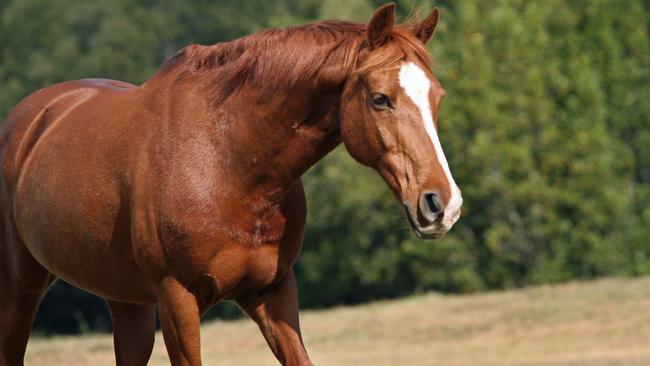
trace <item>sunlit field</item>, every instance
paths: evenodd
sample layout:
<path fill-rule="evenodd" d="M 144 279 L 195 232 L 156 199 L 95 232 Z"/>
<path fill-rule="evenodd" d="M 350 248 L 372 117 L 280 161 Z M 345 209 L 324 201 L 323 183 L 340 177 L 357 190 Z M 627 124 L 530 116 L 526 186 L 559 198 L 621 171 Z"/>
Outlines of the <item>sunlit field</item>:
<path fill-rule="evenodd" d="M 568 365 L 575 366 L 650 365 L 650 278 L 636 279 L 608 279 L 591 282 L 538 287 L 521 290 L 462 296 L 447 296 L 428 294 L 395 301 L 384 301 L 356 307 L 344 307 L 322 311 L 306 311 L 302 313 L 303 332 L 307 348 L 315 365 L 464 365 L 525 366 Z M 246 319 L 241 321 L 215 322 L 204 324 L 202 332 L 202 352 L 205 365 L 277 365 L 254 323 Z M 90 335 L 80 337 L 33 338 L 29 343 L 26 359 L 26 365 L 114 365 L 111 335 Z M 159 332 L 150 365 L 169 365 L 162 337 Z"/>

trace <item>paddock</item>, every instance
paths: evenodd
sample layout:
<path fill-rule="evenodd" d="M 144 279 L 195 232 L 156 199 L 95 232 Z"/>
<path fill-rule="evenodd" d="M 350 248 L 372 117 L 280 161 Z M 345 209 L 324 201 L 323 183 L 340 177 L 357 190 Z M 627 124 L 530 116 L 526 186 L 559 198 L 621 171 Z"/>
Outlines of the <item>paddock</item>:
<path fill-rule="evenodd" d="M 467 295 L 451 295 L 427 294 L 399 300 L 377 302 L 357 307 L 341 307 L 328 310 L 303 312 L 302 317 L 306 346 L 312 350 L 315 365 L 352 366 L 427 365 L 462 366 L 640 366 L 650 364 L 650 314 L 647 310 L 650 305 L 650 277 L 634 279 L 611 278 L 588 282 L 575 282 L 559 285 L 534 287 L 518 290 Z M 254 323 L 246 319 L 235 321 L 219 321 L 202 324 L 202 353 L 205 365 L 276 365 L 277 361 L 268 350 Z M 101 366 L 114 364 L 112 340 L 110 335 L 91 334 L 78 337 L 31 338 L 27 348 L 26 365 L 70 366 L 83 365 Z M 169 365 L 161 334 L 157 332 L 155 348 L 149 365 Z"/>

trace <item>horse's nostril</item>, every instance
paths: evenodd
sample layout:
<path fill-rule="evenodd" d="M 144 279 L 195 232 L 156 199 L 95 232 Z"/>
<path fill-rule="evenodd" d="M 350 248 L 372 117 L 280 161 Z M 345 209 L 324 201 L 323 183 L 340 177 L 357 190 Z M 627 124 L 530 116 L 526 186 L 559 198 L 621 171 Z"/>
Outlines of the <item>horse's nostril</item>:
<path fill-rule="evenodd" d="M 422 192 L 420 196 L 419 203 L 419 212 L 422 218 L 428 222 L 428 223 L 432 223 L 440 218 L 443 212 L 444 208 L 443 204 L 439 195 L 435 193 L 428 191 L 430 192 Z"/>
<path fill-rule="evenodd" d="M 440 212 L 442 208 L 442 206 L 439 198 L 438 195 L 431 193 L 427 194 L 425 194 L 425 199 L 430 212 L 436 214 Z"/>

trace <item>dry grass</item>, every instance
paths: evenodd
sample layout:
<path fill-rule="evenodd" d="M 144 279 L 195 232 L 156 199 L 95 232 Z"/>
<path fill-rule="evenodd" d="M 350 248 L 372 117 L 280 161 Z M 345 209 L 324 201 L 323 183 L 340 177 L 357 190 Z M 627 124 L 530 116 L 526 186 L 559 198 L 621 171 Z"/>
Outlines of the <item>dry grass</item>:
<path fill-rule="evenodd" d="M 650 365 L 650 278 L 637 279 L 608 279 L 591 282 L 539 287 L 513 291 L 461 296 L 445 296 L 431 294 L 394 301 L 379 302 L 357 307 L 345 307 L 324 311 L 302 312 L 303 331 L 306 345 L 316 365 L 404 365 L 539 366 L 556 365 L 577 366 Z M 248 320 L 229 322 L 215 322 L 204 325 L 202 331 L 203 360 L 205 365 L 277 365 L 254 324 Z M 114 364 L 111 338 L 107 334 L 80 337 L 59 337 L 48 339 L 32 339 L 28 347 L 26 365 L 90 365 L 97 366 Z M 159 333 L 150 365 L 169 365 L 161 335 Z"/>

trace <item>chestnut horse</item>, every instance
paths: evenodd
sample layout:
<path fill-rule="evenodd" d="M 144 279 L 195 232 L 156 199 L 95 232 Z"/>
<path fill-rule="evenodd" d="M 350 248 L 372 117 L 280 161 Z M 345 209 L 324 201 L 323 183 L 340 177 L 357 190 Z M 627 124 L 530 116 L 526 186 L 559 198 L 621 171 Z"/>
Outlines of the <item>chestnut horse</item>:
<path fill-rule="evenodd" d="M 112 316 L 117 365 L 146 365 L 153 347 L 157 305 L 168 354 L 173 365 L 200 365 L 200 316 L 221 299 L 234 299 L 258 325 L 277 359 L 284 365 L 311 365 L 300 335 L 295 277 L 292 268 L 302 244 L 307 209 L 300 176 L 342 141 L 354 159 L 377 170 L 405 208 L 405 216 L 420 238 L 439 238 L 449 230 L 459 217 L 462 198 L 449 170 L 437 134 L 437 113 L 444 91 L 432 73 L 426 46 L 438 22 L 437 8 L 423 21 L 396 26 L 393 3 L 379 8 L 367 24 L 328 21 L 282 30 L 270 30 L 213 46 L 190 45 L 169 59 L 150 80 L 140 86 L 110 80 L 90 79 L 62 83 L 42 89 L 24 99 L 13 109 L 0 135 L 1 180 L 0 311 L 0 365 L 21 365 L 39 299 L 57 277 L 106 299 Z"/>

